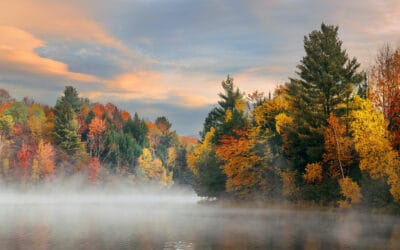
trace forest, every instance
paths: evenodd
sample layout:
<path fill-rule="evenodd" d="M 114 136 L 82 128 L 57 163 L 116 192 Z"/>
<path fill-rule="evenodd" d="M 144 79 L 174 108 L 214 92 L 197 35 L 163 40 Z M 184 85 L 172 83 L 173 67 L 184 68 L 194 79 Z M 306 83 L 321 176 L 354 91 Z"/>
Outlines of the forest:
<path fill-rule="evenodd" d="M 273 93 L 266 93 L 256 89 L 253 93 L 244 93 L 236 86 L 232 77 L 228 75 L 221 85 L 220 100 L 208 114 L 198 138 L 182 136 L 171 130 L 171 123 L 164 115 L 153 121 L 142 120 L 137 113 L 132 115 L 111 103 L 101 104 L 80 96 L 77 89 L 68 85 L 53 107 L 41 104 L 28 97 L 16 101 L 5 88 L 0 90 L 0 177 L 4 185 L 16 185 L 23 189 L 28 189 L 42 183 L 50 183 L 56 179 L 82 175 L 90 185 L 106 185 L 117 182 L 123 177 L 133 186 L 150 183 L 168 188 L 173 185 L 191 185 L 199 196 L 219 199 L 298 203 L 305 202 L 318 205 L 346 208 L 357 207 L 400 209 L 400 49 L 385 45 L 378 51 L 375 64 L 367 71 L 360 71 L 360 62 L 348 55 L 339 38 L 339 27 L 322 24 L 319 30 L 315 30 L 303 38 L 305 54 L 295 70 L 297 77 L 289 78 L 288 82 L 277 86 Z"/>
<path fill-rule="evenodd" d="M 1 179 L 6 184 L 20 184 L 20 188 L 28 188 L 42 182 L 50 182 L 57 177 L 63 178 L 76 175 L 85 176 L 88 183 L 96 185 L 111 183 L 118 181 L 118 177 L 124 177 L 131 183 L 150 183 L 165 186 L 170 186 L 175 182 L 181 184 L 189 184 L 192 175 L 186 164 L 186 152 L 191 150 L 198 139 L 180 136 L 174 131 L 170 131 L 171 125 L 167 118 L 159 117 L 153 122 L 141 120 L 136 112 L 132 117 L 128 112 L 117 108 L 114 104 L 91 103 L 88 99 L 79 97 L 78 90 L 68 85 L 54 107 L 42 105 L 27 97 L 20 101 L 14 100 L 5 89 L 0 89 L 0 125 Z"/>

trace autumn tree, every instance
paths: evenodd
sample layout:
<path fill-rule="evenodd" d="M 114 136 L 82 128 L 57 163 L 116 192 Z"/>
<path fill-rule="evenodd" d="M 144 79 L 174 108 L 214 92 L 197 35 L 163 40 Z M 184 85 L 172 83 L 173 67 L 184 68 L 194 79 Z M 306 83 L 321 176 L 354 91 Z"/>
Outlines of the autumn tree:
<path fill-rule="evenodd" d="M 104 149 L 104 143 L 106 127 L 106 122 L 96 116 L 97 117 L 94 117 L 89 125 L 88 142 L 88 143 L 91 153 L 92 156 L 96 156 L 96 158 L 100 158 L 100 154 Z"/>
<path fill-rule="evenodd" d="M 13 115 L 5 114 L 0 114 L 0 134 L 1 138 L 8 137 L 11 135 L 11 131 L 14 125 L 14 120 L 12 116 Z"/>
<path fill-rule="evenodd" d="M 260 134 L 259 128 L 252 128 L 248 130 L 234 130 L 235 135 L 227 135 L 222 137 L 220 145 L 216 146 L 216 154 L 223 162 L 221 168 L 227 176 L 226 187 L 226 191 L 231 193 L 239 197 L 247 197 L 251 195 L 264 195 L 266 196 L 273 195 L 273 190 L 278 188 L 274 180 L 274 169 L 271 164 L 273 156 L 264 138 Z"/>
<path fill-rule="evenodd" d="M 345 177 L 345 178 L 339 180 L 340 190 L 341 188 L 341 193 L 345 199 L 339 201 L 339 206 L 343 208 L 347 208 L 354 204 L 360 203 L 362 197 L 361 190 L 358 184 L 355 182 L 349 177 Z"/>
<path fill-rule="evenodd" d="M 305 171 L 303 174 L 303 179 L 308 183 L 319 183 L 322 181 L 323 177 L 323 171 L 322 166 L 318 163 L 310 163 L 305 166 Z"/>
<path fill-rule="evenodd" d="M 4 111 L 4 115 L 8 115 L 12 116 L 14 123 L 22 126 L 26 125 L 27 120 L 28 116 L 28 108 L 21 102 L 15 101 Z"/>
<path fill-rule="evenodd" d="M 55 170 L 55 153 L 53 147 L 50 143 L 46 143 L 42 140 L 41 140 L 38 145 L 37 150 L 35 157 L 35 161 L 37 162 L 38 166 L 38 171 L 40 179 L 47 180 L 51 180 L 54 174 Z"/>
<path fill-rule="evenodd" d="M 400 48 L 393 50 L 391 46 L 387 44 L 380 49 L 376 58 L 376 64 L 371 68 L 369 83 L 369 96 L 377 107 L 382 111 L 385 118 L 388 122 L 388 128 L 393 134 L 393 144 L 396 149 L 400 149 L 400 75 Z"/>
<path fill-rule="evenodd" d="M 44 132 L 44 128 L 46 117 L 44 112 L 42 108 L 37 104 L 34 104 L 28 108 L 28 118 L 27 123 L 31 136 L 33 143 L 36 144 L 43 138 Z"/>
<path fill-rule="evenodd" d="M 25 144 L 23 144 L 21 148 L 18 152 L 17 154 L 18 164 L 20 168 L 19 175 L 23 181 L 27 180 L 27 179 L 29 172 L 29 168 L 31 163 L 32 157 L 32 153 L 30 148 L 29 145 Z"/>
<path fill-rule="evenodd" d="M 346 134 L 346 128 L 344 124 L 332 112 L 327 120 L 328 124 L 325 130 L 324 138 L 325 146 L 325 152 L 323 155 L 323 162 L 325 163 L 330 167 L 329 172 L 332 177 L 339 177 L 343 178 L 349 175 L 350 167 L 356 159 L 354 152 L 352 139 Z"/>
<path fill-rule="evenodd" d="M 168 186 L 173 184 L 173 179 L 172 172 L 167 173 L 166 169 L 163 166 L 161 160 L 157 158 L 153 158 L 153 157 L 149 149 L 144 148 L 142 154 L 138 159 L 138 164 L 136 173 L 139 178 L 144 181 L 150 181 L 159 183 L 159 184 Z"/>
<path fill-rule="evenodd" d="M 359 166 L 361 170 L 367 172 L 373 179 L 386 178 L 390 188 L 390 192 L 396 201 L 400 201 L 400 166 L 399 155 L 392 147 L 389 139 L 389 135 L 384 117 L 382 113 L 374 108 L 373 104 L 370 101 L 362 99 L 356 96 L 353 105 L 358 108 L 351 112 L 351 118 L 350 129 L 354 138 L 355 148 L 360 157 L 360 161 Z"/>

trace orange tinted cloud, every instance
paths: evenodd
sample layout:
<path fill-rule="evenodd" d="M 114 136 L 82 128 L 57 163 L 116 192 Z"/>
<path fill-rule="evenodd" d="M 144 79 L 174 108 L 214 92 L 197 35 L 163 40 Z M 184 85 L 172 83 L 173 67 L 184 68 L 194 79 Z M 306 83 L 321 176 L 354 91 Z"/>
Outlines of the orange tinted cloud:
<path fill-rule="evenodd" d="M 145 98 L 159 100 L 164 99 L 168 91 L 168 88 L 160 83 L 161 78 L 159 74 L 155 72 L 145 71 L 139 71 L 135 73 L 129 73 L 117 76 L 114 80 L 110 81 L 109 87 L 114 89 L 118 91 L 120 96 L 127 99 L 132 98 L 134 99 L 139 98 Z"/>
<path fill-rule="evenodd" d="M 99 81 L 96 77 L 89 75 L 78 73 L 70 72 L 67 65 L 61 62 L 46 58 L 41 57 L 35 53 L 35 49 L 44 46 L 44 42 L 27 32 L 18 28 L 9 26 L 0 26 L 0 65 L 3 70 L 13 71 L 25 73 L 29 72 L 34 74 L 63 76 L 69 79 L 85 82 Z"/>
<path fill-rule="evenodd" d="M 146 71 L 142 70 L 132 73 L 128 73 L 118 76 L 111 80 L 107 80 L 105 86 L 107 90 L 103 91 L 94 91 L 83 94 L 89 97 L 97 99 L 108 97 L 120 100 L 129 100 L 133 99 L 140 100 L 144 102 L 164 102 L 185 107 L 200 107 L 214 103 L 215 98 L 210 98 L 199 95 L 199 93 L 204 92 L 213 93 L 203 84 L 193 84 L 193 77 L 187 75 L 185 78 L 179 77 L 179 81 L 180 82 L 192 83 L 185 86 L 179 86 L 174 80 L 178 80 L 176 77 L 172 77 L 166 73 L 159 73 L 151 71 Z"/>
<path fill-rule="evenodd" d="M 0 3 L 0 23 L 21 28 L 37 34 L 54 35 L 68 39 L 75 39 L 83 41 L 94 42 L 122 50 L 127 50 L 123 45 L 104 30 L 99 24 L 87 17 L 80 8 L 71 4 L 70 1 L 53 1 L 41 0 L 37 1 L 25 0 L 2 0 Z"/>

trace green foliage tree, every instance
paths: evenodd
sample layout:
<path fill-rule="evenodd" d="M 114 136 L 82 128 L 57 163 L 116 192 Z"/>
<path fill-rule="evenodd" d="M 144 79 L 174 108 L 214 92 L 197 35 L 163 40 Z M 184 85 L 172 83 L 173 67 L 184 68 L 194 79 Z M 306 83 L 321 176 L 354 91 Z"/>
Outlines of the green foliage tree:
<path fill-rule="evenodd" d="M 200 134 L 203 140 L 208 131 L 213 127 L 216 131 L 216 135 L 214 139 L 217 144 L 218 140 L 225 134 L 229 133 L 232 129 L 236 128 L 240 128 L 244 126 L 245 122 L 244 116 L 245 102 L 243 98 L 243 93 L 241 93 L 239 89 L 235 87 L 233 78 L 228 75 L 226 79 L 221 84 L 224 91 L 223 93 L 219 93 L 220 101 L 218 101 L 218 106 L 211 110 L 211 111 L 205 119 L 203 131 Z M 229 119 L 226 119 L 227 111 L 229 114 Z"/>
<path fill-rule="evenodd" d="M 194 180 L 193 187 L 196 192 L 199 196 L 206 197 L 219 197 L 223 195 L 225 191 L 226 176 L 220 168 L 221 162 L 217 156 L 212 141 L 215 134 L 215 129 L 211 128 L 206 134 L 203 141 L 197 145 L 193 152 L 188 155 L 188 165 L 194 174 Z"/>
<path fill-rule="evenodd" d="M 290 114 L 294 119 L 294 125 L 292 133 L 289 133 L 294 146 L 298 148 L 293 148 L 288 156 L 300 165 L 304 167 L 307 162 L 320 162 L 324 148 L 323 129 L 327 124 L 327 119 L 331 112 L 339 117 L 347 114 L 347 110 L 346 105 L 353 91 L 353 85 L 361 83 L 364 75 L 356 71 L 360 65 L 355 58 L 349 59 L 346 50 L 342 48 L 342 42 L 338 37 L 338 27 L 327 25 L 323 23 L 320 30 L 314 30 L 309 35 L 304 38 L 304 47 L 306 54 L 297 67 L 299 79 L 291 78 L 287 90 L 288 100 L 290 104 Z"/>
<path fill-rule="evenodd" d="M 78 133 L 78 129 L 79 129 L 75 111 L 77 108 L 75 101 L 77 100 L 77 92 L 70 89 L 70 87 L 66 87 L 64 94 L 57 102 L 54 108 L 54 125 L 53 136 L 55 145 L 70 155 L 74 155 L 81 147 L 81 143 L 80 136 Z"/>
<path fill-rule="evenodd" d="M 147 147 L 149 142 L 147 136 L 148 132 L 148 128 L 146 125 L 144 120 L 139 118 L 139 114 L 135 113 L 133 119 L 129 118 L 124 127 L 123 129 L 125 133 L 128 133 L 132 135 L 135 139 L 138 144 L 143 148 L 143 147 Z"/>

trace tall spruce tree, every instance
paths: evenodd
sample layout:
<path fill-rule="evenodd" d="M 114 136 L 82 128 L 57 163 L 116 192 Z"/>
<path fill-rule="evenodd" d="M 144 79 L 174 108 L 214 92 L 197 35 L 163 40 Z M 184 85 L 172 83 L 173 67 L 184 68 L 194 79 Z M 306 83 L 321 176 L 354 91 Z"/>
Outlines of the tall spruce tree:
<path fill-rule="evenodd" d="M 360 65 L 355 58 L 349 59 L 346 50 L 342 48 L 342 42 L 338 36 L 338 27 L 329 25 L 322 23 L 321 29 L 312 31 L 309 35 L 304 37 L 304 47 L 306 54 L 299 63 L 297 73 L 299 79 L 291 78 L 288 87 L 288 98 L 291 105 L 291 115 L 294 119 L 295 123 L 295 128 L 290 135 L 295 142 L 296 147 L 291 151 L 293 155 L 289 155 L 294 161 L 301 165 L 307 162 L 315 162 L 320 161 L 322 156 L 324 143 L 323 136 L 323 127 L 326 126 L 328 116 L 332 113 L 339 117 L 347 113 L 345 105 L 353 92 L 353 86 L 360 84 L 364 79 L 363 74 L 356 72 Z"/>
<path fill-rule="evenodd" d="M 194 188 L 199 196 L 218 197 L 225 194 L 226 175 L 221 168 L 222 162 L 215 153 L 215 147 L 221 144 L 221 140 L 224 136 L 235 135 L 235 130 L 245 128 L 247 124 L 245 113 L 245 103 L 243 97 L 243 93 L 234 85 L 233 78 L 227 76 L 226 80 L 222 81 L 223 92 L 219 93 L 220 101 L 218 101 L 218 106 L 211 110 L 204 123 L 204 127 L 201 133 L 202 141 L 188 161 L 191 168 L 195 169 L 194 182 Z"/>
<path fill-rule="evenodd" d="M 81 138 L 78 132 L 79 127 L 78 122 L 76 118 L 76 111 L 79 107 L 79 103 L 78 92 L 72 87 L 66 87 L 63 95 L 57 102 L 54 108 L 54 127 L 53 134 L 54 142 L 60 149 L 64 151 L 70 155 L 74 155 L 81 147 Z"/>
<path fill-rule="evenodd" d="M 244 105 L 243 95 L 238 88 L 235 88 L 233 78 L 228 75 L 226 79 L 221 84 L 224 91 L 223 93 L 219 93 L 220 101 L 218 101 L 218 106 L 211 110 L 205 120 L 203 130 L 200 134 L 203 140 L 207 132 L 213 127 L 216 131 L 216 135 L 214 141 L 218 143 L 218 141 L 221 137 L 221 135 L 231 132 L 233 128 L 240 128 L 245 125 L 244 112 L 239 106 L 242 102 Z M 231 118 L 229 122 L 226 121 L 226 115 L 227 111 L 231 113 Z"/>

